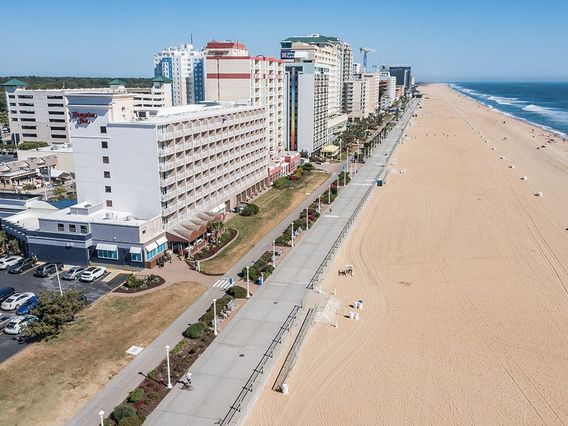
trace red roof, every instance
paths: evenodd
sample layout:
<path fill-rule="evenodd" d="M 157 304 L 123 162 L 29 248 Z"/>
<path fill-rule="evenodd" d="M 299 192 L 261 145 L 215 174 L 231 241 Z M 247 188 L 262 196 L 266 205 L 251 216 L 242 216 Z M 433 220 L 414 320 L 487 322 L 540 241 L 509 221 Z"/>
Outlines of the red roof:
<path fill-rule="evenodd" d="M 241 43 L 229 41 L 230 42 L 219 42 L 212 40 L 207 43 L 206 48 L 219 49 L 229 49 L 227 48 L 241 49 L 245 50 L 247 49 L 245 45 Z"/>

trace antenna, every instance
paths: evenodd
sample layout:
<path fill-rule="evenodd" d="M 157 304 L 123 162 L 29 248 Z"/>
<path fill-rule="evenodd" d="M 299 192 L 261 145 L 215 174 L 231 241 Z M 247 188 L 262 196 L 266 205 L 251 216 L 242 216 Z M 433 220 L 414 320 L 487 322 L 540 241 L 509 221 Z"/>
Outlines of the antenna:
<path fill-rule="evenodd" d="M 193 36 L 191 32 L 190 34 L 190 44 L 194 45 L 193 44 Z"/>

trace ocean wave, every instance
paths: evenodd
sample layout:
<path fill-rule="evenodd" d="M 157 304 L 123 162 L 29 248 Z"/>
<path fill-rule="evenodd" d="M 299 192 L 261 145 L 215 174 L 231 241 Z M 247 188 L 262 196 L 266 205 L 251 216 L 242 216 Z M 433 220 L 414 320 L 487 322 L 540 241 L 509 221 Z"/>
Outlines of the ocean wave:
<path fill-rule="evenodd" d="M 539 114 L 547 118 L 552 121 L 556 122 L 560 124 L 568 124 L 568 111 L 564 111 L 532 104 L 529 104 L 522 108 L 523 111 Z"/>
<path fill-rule="evenodd" d="M 517 106 L 526 104 L 528 102 L 520 100 L 518 100 L 520 99 L 515 97 L 493 96 L 489 96 L 487 99 L 495 102 L 501 105 Z"/>

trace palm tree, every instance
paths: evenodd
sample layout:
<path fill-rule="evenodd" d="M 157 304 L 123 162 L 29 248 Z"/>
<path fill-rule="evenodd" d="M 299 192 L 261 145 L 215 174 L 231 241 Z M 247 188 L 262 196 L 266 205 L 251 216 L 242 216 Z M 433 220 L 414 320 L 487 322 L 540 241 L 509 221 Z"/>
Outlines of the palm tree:
<path fill-rule="evenodd" d="M 13 239 L 8 241 L 8 249 L 11 253 L 15 255 L 19 255 L 21 252 L 20 246 L 18 241 L 17 239 Z"/>
<path fill-rule="evenodd" d="M 220 236 L 224 231 L 224 224 L 222 221 L 216 220 L 211 222 L 210 221 L 208 228 L 209 228 L 209 232 L 212 232 L 214 238 L 215 244 L 217 244 Z"/>

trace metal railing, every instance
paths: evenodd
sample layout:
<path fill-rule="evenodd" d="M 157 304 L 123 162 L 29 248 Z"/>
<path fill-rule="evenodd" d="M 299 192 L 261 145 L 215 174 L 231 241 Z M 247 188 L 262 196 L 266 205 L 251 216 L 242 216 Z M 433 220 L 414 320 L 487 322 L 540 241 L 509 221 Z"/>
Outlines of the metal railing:
<path fill-rule="evenodd" d="M 242 405 L 247 396 L 251 393 L 259 375 L 264 374 L 264 366 L 272 357 L 277 346 L 282 343 L 282 339 L 285 333 L 289 331 L 298 315 L 298 311 L 303 307 L 295 304 L 290 313 L 262 357 L 260 361 L 255 368 L 239 394 L 231 406 L 225 417 L 221 420 L 220 425 L 228 425 L 236 414 L 241 411 Z"/>

